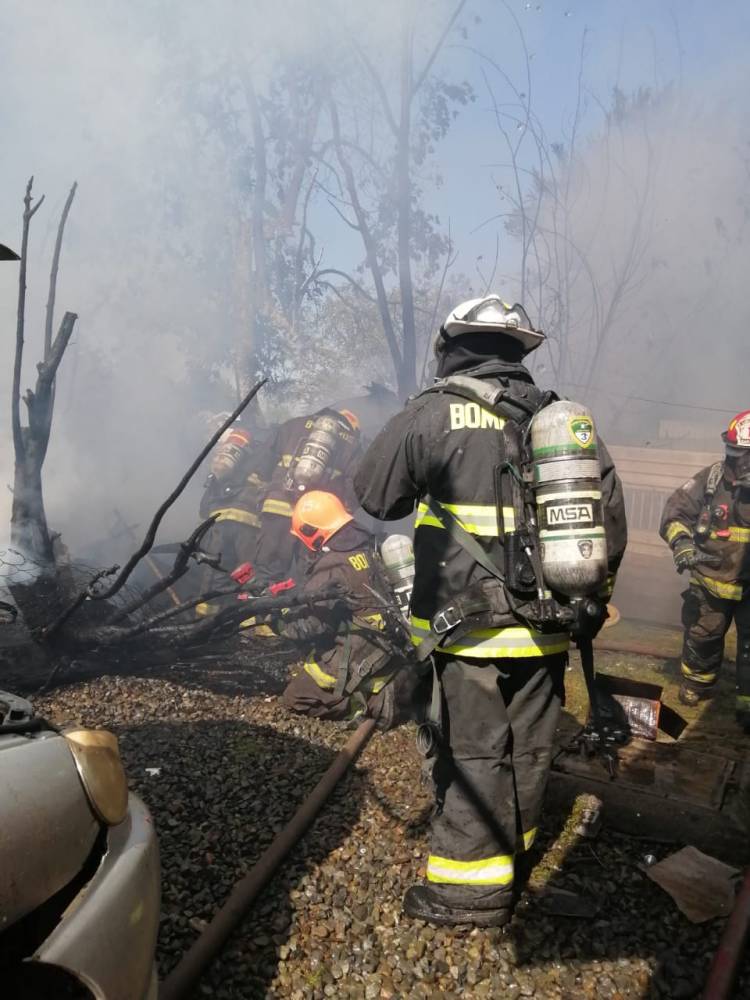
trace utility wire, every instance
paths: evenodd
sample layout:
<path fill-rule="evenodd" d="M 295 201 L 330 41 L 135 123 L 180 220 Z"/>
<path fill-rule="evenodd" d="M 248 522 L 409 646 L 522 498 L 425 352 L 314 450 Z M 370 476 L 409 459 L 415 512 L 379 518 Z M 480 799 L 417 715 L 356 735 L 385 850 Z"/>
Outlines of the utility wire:
<path fill-rule="evenodd" d="M 738 411 L 735 409 L 731 410 L 727 409 L 683 403 L 679 403 L 642 397 L 629 394 L 615 392 L 607 389 L 608 390 L 594 390 L 622 398 L 654 404 L 699 411 L 712 412 L 726 414 L 734 414 Z M 592 388 L 581 383 L 566 382 L 565 385 L 576 388 Z"/>

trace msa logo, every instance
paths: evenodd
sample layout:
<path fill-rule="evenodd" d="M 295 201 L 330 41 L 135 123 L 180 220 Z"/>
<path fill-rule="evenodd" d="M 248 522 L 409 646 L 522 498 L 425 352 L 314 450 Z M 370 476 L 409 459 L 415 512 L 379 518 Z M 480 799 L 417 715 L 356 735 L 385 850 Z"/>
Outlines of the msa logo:
<path fill-rule="evenodd" d="M 583 502 L 578 503 L 562 504 L 553 505 L 546 508 L 547 525 L 566 524 L 574 524 L 582 522 L 591 522 L 593 519 L 593 510 L 591 504 Z"/>
<path fill-rule="evenodd" d="M 473 429 L 502 429 L 504 422 L 500 417 L 480 407 L 476 402 L 450 404 L 450 422 L 451 430 L 455 430 L 468 428 Z"/>

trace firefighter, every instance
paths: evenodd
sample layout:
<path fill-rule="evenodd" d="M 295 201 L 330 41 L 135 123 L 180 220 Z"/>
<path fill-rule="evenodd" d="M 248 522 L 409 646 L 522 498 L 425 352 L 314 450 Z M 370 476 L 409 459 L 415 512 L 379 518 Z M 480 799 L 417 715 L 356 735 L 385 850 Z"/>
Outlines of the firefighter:
<path fill-rule="evenodd" d="M 363 509 L 378 519 L 403 518 L 418 504 L 415 534 L 416 573 L 411 603 L 412 640 L 419 656 L 432 646 L 435 678 L 429 716 L 434 724 L 424 735 L 436 734 L 433 776 L 436 796 L 426 885 L 412 885 L 403 897 L 406 914 L 435 924 L 497 926 L 509 921 L 515 901 L 514 872 L 534 840 L 552 754 L 553 738 L 562 702 L 569 635 L 564 627 L 535 628 L 512 607 L 502 575 L 504 544 L 498 527 L 507 514 L 496 505 L 496 470 L 512 429 L 526 429 L 531 415 L 549 399 L 536 386 L 522 359 L 544 341 L 544 334 L 533 329 L 523 309 L 493 295 L 458 305 L 442 325 L 435 343 L 438 383 L 409 401 L 401 413 L 392 418 L 367 451 L 353 483 Z M 603 516 L 607 534 L 608 594 L 627 540 L 622 491 L 609 455 L 599 441 Z M 500 401 L 495 407 L 466 397 L 481 391 Z M 589 625 L 591 635 L 601 626 L 605 612 Z"/>
<path fill-rule="evenodd" d="M 382 605 L 392 599 L 387 583 L 379 569 L 379 559 L 372 536 L 357 523 L 335 494 L 310 490 L 295 504 L 291 521 L 291 534 L 307 549 L 307 568 L 303 584 L 305 591 L 312 594 L 334 583 L 342 585 L 342 598 L 315 604 L 313 608 L 288 612 L 274 626 L 284 636 L 300 644 L 306 651 L 305 661 L 284 692 L 282 702 L 289 710 L 314 717 L 350 722 L 365 715 L 378 717 L 380 728 L 389 728 L 406 718 L 406 711 L 396 711 L 393 677 L 404 663 L 388 624 L 390 609 Z"/>
<path fill-rule="evenodd" d="M 290 521 L 294 504 L 302 492 L 310 488 L 326 489 L 336 494 L 350 508 L 354 500 L 351 484 L 351 475 L 360 455 L 358 418 L 349 410 L 339 411 L 325 408 L 312 415 L 292 418 L 279 426 L 270 447 L 273 457 L 269 485 L 261 504 L 261 529 L 255 559 L 258 572 L 270 579 L 281 579 L 290 573 L 294 551 L 294 538 L 290 531 Z"/>
<path fill-rule="evenodd" d="M 737 632 L 736 690 L 737 722 L 750 733 L 750 413 L 749 409 L 735 416 L 722 436 L 726 451 L 724 460 L 702 470 L 669 497 L 663 513 L 660 534 L 670 546 L 678 572 L 690 571 L 689 587 L 683 594 L 682 620 L 684 632 L 679 698 L 684 705 L 694 706 L 713 695 L 723 655 L 725 634 L 734 620 Z"/>
<path fill-rule="evenodd" d="M 207 593 L 228 583 L 226 574 L 254 558 L 258 543 L 260 523 L 260 503 L 268 484 L 264 481 L 266 458 L 265 451 L 251 431 L 238 421 L 223 434 L 210 459 L 209 474 L 199 510 L 202 519 L 216 514 L 216 520 L 208 532 L 202 545 L 203 551 L 218 562 L 218 566 L 206 565 L 201 578 L 201 593 Z M 222 599 L 214 599 L 197 605 L 195 613 L 199 616 L 217 612 L 222 604 Z"/>

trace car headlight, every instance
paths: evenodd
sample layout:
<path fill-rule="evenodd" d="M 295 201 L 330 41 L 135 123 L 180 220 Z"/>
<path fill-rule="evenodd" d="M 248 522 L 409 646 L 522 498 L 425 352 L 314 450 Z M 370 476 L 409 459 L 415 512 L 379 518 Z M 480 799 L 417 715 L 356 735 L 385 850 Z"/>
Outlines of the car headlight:
<path fill-rule="evenodd" d="M 99 819 L 111 826 L 117 825 L 125 818 L 128 802 L 128 785 L 119 752 L 118 742 L 115 735 L 106 730 L 75 729 L 62 733 L 73 756 L 80 777 L 92 808 Z"/>

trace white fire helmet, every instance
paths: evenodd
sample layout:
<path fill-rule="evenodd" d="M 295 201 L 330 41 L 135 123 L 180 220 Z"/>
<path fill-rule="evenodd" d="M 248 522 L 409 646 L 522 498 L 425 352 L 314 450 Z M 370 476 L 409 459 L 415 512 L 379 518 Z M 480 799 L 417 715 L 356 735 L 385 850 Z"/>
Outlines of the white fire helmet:
<path fill-rule="evenodd" d="M 508 305 L 496 293 L 485 297 L 465 301 L 453 309 L 444 322 L 439 336 L 449 339 L 465 333 L 476 332 L 496 332 L 508 335 L 521 343 L 526 353 L 530 353 L 544 342 L 545 336 L 543 332 L 534 329 L 524 308 L 520 304 Z"/>

